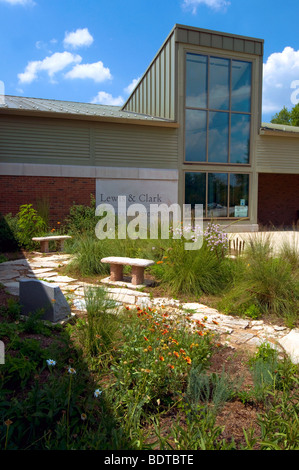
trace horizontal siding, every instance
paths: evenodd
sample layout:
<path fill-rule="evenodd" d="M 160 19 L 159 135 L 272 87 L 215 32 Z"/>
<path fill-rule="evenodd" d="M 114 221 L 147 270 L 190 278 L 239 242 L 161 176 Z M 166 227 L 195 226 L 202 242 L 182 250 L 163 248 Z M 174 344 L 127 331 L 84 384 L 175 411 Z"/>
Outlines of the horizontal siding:
<path fill-rule="evenodd" d="M 177 129 L 117 123 L 67 122 L 63 120 L 7 117 L 0 116 L 0 161 L 8 163 L 23 163 L 55 165 L 77 165 L 88 166 L 154 168 L 176 169 L 178 149 L 177 142 Z"/>
<path fill-rule="evenodd" d="M 88 127 L 82 127 L 70 125 L 61 125 L 56 122 L 37 119 L 8 118 L 0 115 L 0 161 L 35 163 L 33 162 L 50 164 L 54 163 L 58 164 L 88 164 L 90 156 L 90 132 Z"/>
<path fill-rule="evenodd" d="M 256 153 L 257 171 L 261 173 L 281 173 L 288 174 L 299 173 L 299 137 L 275 136 L 264 136 L 258 135 L 256 143 Z"/>
<path fill-rule="evenodd" d="M 163 168 L 176 169 L 178 164 L 177 156 L 178 152 L 177 143 L 177 130 L 173 129 L 161 129 L 149 127 L 134 126 L 110 125 L 103 125 L 94 130 L 94 134 L 95 164 L 103 166 L 116 166 L 123 167 L 128 166 L 142 168 Z"/>

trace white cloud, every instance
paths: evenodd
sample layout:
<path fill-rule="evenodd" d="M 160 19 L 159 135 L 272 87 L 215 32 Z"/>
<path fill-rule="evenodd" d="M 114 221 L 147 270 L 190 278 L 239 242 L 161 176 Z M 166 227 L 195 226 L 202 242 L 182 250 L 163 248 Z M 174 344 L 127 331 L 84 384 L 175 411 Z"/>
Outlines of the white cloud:
<path fill-rule="evenodd" d="M 137 85 L 140 80 L 141 77 L 139 77 L 137 78 L 132 80 L 132 82 L 124 89 L 125 93 L 129 94 L 130 95 L 133 91 Z"/>
<path fill-rule="evenodd" d="M 285 106 L 289 109 L 295 105 L 291 102 L 293 90 L 292 85 L 293 81 L 299 80 L 299 49 L 297 51 L 290 47 L 285 47 L 283 51 L 274 53 L 269 56 L 263 67 L 263 113 L 268 114 L 274 114 L 279 111 Z"/>
<path fill-rule="evenodd" d="M 53 77 L 57 72 L 61 71 L 70 65 L 76 63 L 81 62 L 82 58 L 80 55 L 75 55 L 66 51 L 62 53 L 57 52 L 51 55 L 40 61 L 30 61 L 27 65 L 23 73 L 18 74 L 19 82 L 22 83 L 30 83 L 38 78 L 38 73 L 42 71 L 46 71 L 51 79 L 53 79 Z"/>
<path fill-rule="evenodd" d="M 92 44 L 94 40 L 92 36 L 89 32 L 87 28 L 82 28 L 84 29 L 78 29 L 74 32 L 66 32 L 65 34 L 64 43 L 64 47 L 67 48 L 68 46 L 72 48 L 77 48 L 85 46 L 87 47 L 91 45 Z"/>
<path fill-rule="evenodd" d="M 109 79 L 112 79 L 112 76 L 110 72 L 109 68 L 104 67 L 103 63 L 101 61 L 89 64 L 78 64 L 74 66 L 72 70 L 65 74 L 65 78 L 75 79 L 79 78 L 80 79 L 84 79 L 88 78 L 93 80 L 96 82 L 102 82 Z"/>
<path fill-rule="evenodd" d="M 192 13 L 195 14 L 197 13 L 197 9 L 200 5 L 204 5 L 211 8 L 212 9 L 217 11 L 222 10 L 226 10 L 226 7 L 230 5 L 230 1 L 226 0 L 184 0 L 183 3 L 183 7 L 188 9 L 190 8 L 192 9 Z"/>
<path fill-rule="evenodd" d="M 0 2 L 5 3 L 7 3 L 14 6 L 15 5 L 28 6 L 26 5 L 31 6 L 35 5 L 35 2 L 32 0 L 0 0 Z"/>
<path fill-rule="evenodd" d="M 102 91 L 99 91 L 97 95 L 91 102 L 91 103 L 96 104 L 108 105 L 121 106 L 124 102 L 124 100 L 121 95 L 115 98 L 110 94 L 106 92 Z"/>

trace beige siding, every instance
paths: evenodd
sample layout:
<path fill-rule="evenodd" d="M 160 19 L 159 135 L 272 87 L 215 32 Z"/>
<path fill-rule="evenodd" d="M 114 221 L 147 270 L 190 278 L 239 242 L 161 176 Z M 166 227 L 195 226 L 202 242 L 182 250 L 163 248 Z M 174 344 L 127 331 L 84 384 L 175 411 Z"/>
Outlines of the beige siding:
<path fill-rule="evenodd" d="M 95 164 L 103 166 L 118 166 L 123 167 L 128 166 L 142 168 L 162 168 L 177 169 L 177 129 L 163 129 L 151 127 L 123 125 L 114 125 L 104 124 L 97 127 L 94 131 Z"/>
<path fill-rule="evenodd" d="M 123 108 L 125 110 L 173 120 L 175 119 L 175 47 L 174 32 L 167 39 L 141 79 L 139 83 L 125 104 Z"/>
<path fill-rule="evenodd" d="M 58 119 L 44 119 L 7 116 L 0 116 L 0 161 L 10 163 L 28 163 L 61 165 L 110 166 L 177 169 L 177 129 L 169 128 L 161 128 L 154 126 L 136 126 L 129 124 L 69 121 Z"/>
<path fill-rule="evenodd" d="M 264 173 L 299 173 L 299 137 L 277 136 L 259 135 L 256 142 L 256 158 L 257 172 Z"/>
<path fill-rule="evenodd" d="M 90 132 L 88 128 L 69 124 L 62 123 L 56 120 L 37 119 L 14 117 L 0 116 L 0 160 L 8 162 L 21 162 L 34 163 L 57 164 L 61 163 L 66 164 L 88 164 L 90 157 Z"/>

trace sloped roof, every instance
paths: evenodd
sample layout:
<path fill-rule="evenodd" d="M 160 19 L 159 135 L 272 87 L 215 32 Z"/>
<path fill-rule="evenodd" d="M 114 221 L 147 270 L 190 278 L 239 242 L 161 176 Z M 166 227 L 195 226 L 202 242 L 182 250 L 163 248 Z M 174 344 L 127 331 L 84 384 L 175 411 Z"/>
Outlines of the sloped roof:
<path fill-rule="evenodd" d="M 18 96 L 2 95 L 0 98 L 0 114 L 12 114 L 51 117 L 56 117 L 74 119 L 87 119 L 91 120 L 125 122 L 139 124 L 146 124 L 162 126 L 178 126 L 172 121 L 161 118 L 129 111 L 123 111 L 121 107 L 117 106 L 111 106 L 96 104 L 37 98 L 33 98 Z"/>
<path fill-rule="evenodd" d="M 291 135 L 295 137 L 299 137 L 299 127 L 279 124 L 267 123 L 262 123 L 261 125 L 260 134 L 263 135 L 286 135 L 290 136 Z"/>

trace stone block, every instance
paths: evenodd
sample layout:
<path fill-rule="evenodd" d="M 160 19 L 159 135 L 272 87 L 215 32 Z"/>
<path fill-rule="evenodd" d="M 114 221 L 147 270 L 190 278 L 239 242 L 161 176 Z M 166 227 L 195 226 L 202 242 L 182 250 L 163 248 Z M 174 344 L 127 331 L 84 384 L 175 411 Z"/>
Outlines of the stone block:
<path fill-rule="evenodd" d="M 68 317 L 71 313 L 71 309 L 59 286 L 44 281 L 27 279 L 21 279 L 19 282 L 19 299 L 21 307 L 21 315 L 28 315 L 42 309 L 43 311 L 42 319 L 50 321 L 55 323 Z"/>

